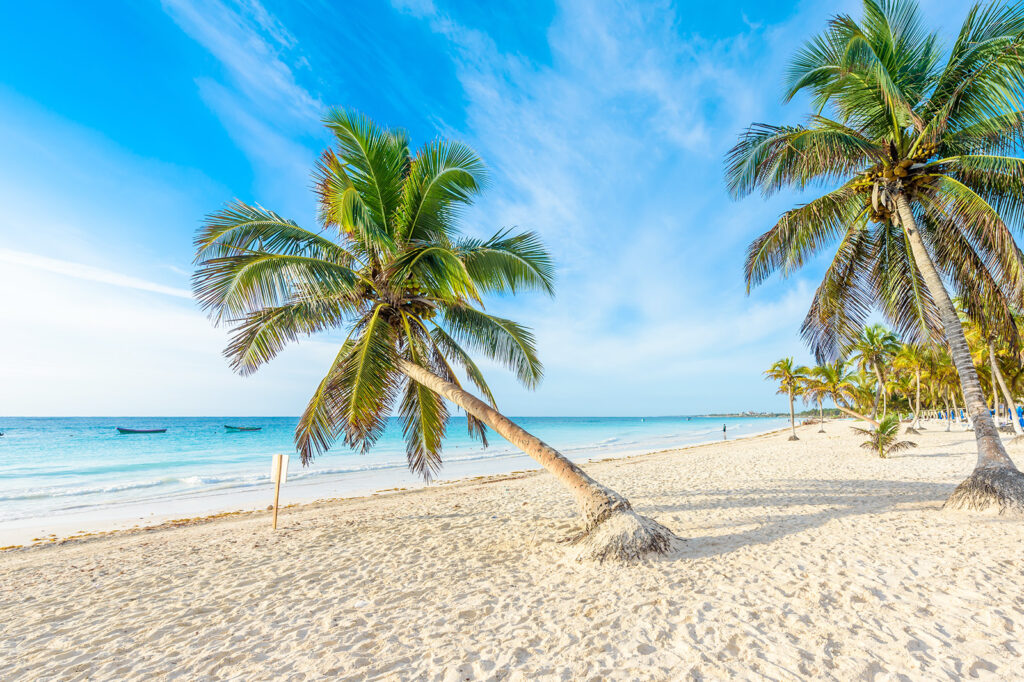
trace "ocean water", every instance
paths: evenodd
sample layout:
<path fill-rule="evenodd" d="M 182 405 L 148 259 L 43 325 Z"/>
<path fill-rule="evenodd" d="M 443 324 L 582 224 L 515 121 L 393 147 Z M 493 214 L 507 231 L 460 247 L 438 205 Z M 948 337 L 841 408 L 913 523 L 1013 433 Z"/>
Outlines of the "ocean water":
<path fill-rule="evenodd" d="M 0 503 L 0 528 L 4 522 L 87 517 L 90 512 L 103 511 L 107 518 L 116 518 L 121 507 L 126 517 L 154 510 L 181 515 L 247 506 L 245 492 L 258 494 L 265 505 L 272 453 L 291 453 L 287 489 L 290 501 L 368 492 L 383 488 L 416 484 L 419 480 L 407 470 L 400 424 L 394 419 L 372 452 L 362 455 L 339 446 L 307 467 L 300 466 L 292 441 L 296 418 L 288 417 L 104 418 L 0 418 Z M 730 439 L 783 427 L 785 418 L 628 417 L 602 418 L 523 417 L 513 420 L 575 460 L 620 456 L 721 439 L 723 423 Z M 452 417 L 444 450 L 445 465 L 438 479 L 534 468 L 538 465 L 490 431 L 488 449 L 468 437 L 464 417 Z M 139 429 L 166 428 L 165 434 L 119 435 L 115 426 Z M 259 432 L 228 432 L 224 424 L 262 427 Z"/>

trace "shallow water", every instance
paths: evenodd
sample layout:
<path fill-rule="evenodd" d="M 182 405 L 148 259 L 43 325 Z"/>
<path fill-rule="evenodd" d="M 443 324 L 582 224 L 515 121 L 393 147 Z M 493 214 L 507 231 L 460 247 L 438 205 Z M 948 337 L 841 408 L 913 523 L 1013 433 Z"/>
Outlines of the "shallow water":
<path fill-rule="evenodd" d="M 394 419 L 371 453 L 360 455 L 340 446 L 307 467 L 300 467 L 291 442 L 297 419 L 292 417 L 104 418 L 0 418 L 0 509 L 0 522 L 76 514 L 123 505 L 161 505 L 178 500 L 174 511 L 187 514 L 191 507 L 183 501 L 211 495 L 225 501 L 234 493 L 268 485 L 270 454 L 291 452 L 288 486 L 315 482 L 320 496 L 338 496 L 390 486 L 412 484 L 416 479 L 407 470 L 400 424 Z M 625 417 L 521 417 L 515 421 L 574 460 L 620 456 L 721 439 L 724 423 L 730 438 L 763 432 L 785 425 L 785 418 Z M 490 431 L 491 446 L 486 449 L 468 437 L 463 417 L 452 417 L 444 451 L 445 465 L 438 478 L 536 467 L 535 463 Z M 116 426 L 138 429 L 167 428 L 165 434 L 119 435 Z M 259 432 L 228 432 L 224 424 L 262 427 Z"/>

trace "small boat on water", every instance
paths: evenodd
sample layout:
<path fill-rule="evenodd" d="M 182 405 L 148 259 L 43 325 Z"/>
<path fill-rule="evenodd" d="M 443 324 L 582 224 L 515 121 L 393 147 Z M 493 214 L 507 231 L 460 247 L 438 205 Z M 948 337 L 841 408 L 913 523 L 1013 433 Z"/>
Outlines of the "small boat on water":
<path fill-rule="evenodd" d="M 165 433 L 168 429 L 133 429 L 118 427 L 116 427 L 120 434 L 148 434 Z"/>
<path fill-rule="evenodd" d="M 247 432 L 260 431 L 262 427 L 237 426 L 225 425 L 224 428 L 231 432 Z"/>

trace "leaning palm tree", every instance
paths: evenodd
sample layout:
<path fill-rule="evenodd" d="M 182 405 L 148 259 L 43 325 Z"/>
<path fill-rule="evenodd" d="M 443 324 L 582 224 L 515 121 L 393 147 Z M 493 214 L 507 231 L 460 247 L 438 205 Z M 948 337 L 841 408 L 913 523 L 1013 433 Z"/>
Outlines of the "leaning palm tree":
<path fill-rule="evenodd" d="M 793 441 L 798 440 L 795 429 L 794 397 L 801 393 L 802 383 L 808 372 L 808 368 L 795 366 L 792 358 L 784 358 L 775 362 L 765 373 L 765 377 L 776 381 L 779 385 L 778 393 L 788 395 L 791 426 L 791 435 L 789 440 Z"/>
<path fill-rule="evenodd" d="M 288 344 L 313 333 L 339 328 L 346 337 L 299 420 L 294 439 L 304 465 L 340 440 L 348 447 L 366 452 L 381 435 L 394 406 L 403 425 L 409 468 L 428 479 L 438 471 L 449 414 L 445 399 L 466 411 L 469 432 L 486 443 L 485 424 L 535 459 L 572 491 L 583 519 L 580 557 L 631 559 L 668 550 L 673 536 L 667 528 L 636 513 L 622 495 L 596 482 L 578 466 L 498 412 L 492 394 L 469 350 L 511 369 L 524 386 L 535 387 L 543 374 L 531 332 L 520 324 L 483 311 L 482 296 L 531 289 L 552 293 L 553 264 L 536 234 L 501 231 L 487 239 L 462 237 L 456 224 L 460 212 L 477 195 L 486 180 L 483 164 L 471 149 L 456 142 L 434 141 L 413 156 L 405 133 L 381 128 L 363 116 L 335 109 L 324 119 L 337 144 L 323 154 L 315 174 L 321 230 L 308 230 L 264 208 L 237 202 L 210 216 L 196 238 L 195 294 L 214 322 L 230 324 L 233 334 L 225 353 L 234 369 L 245 375 L 254 372 Z M 458 368 L 481 393 L 485 401 L 465 390 L 456 373 Z"/>
<path fill-rule="evenodd" d="M 829 245 L 840 242 L 801 331 L 818 359 L 835 356 L 854 339 L 874 307 L 908 342 L 927 342 L 944 334 L 958 374 L 978 443 L 977 467 L 946 501 L 948 508 L 1024 513 L 1024 478 L 1007 455 L 988 409 L 947 284 L 964 302 L 967 315 L 976 319 L 984 306 L 1002 338 L 1017 339 L 1011 312 L 1024 302 L 1024 262 L 1006 222 L 1020 225 L 1024 216 L 1024 161 L 1014 156 L 1024 145 L 1024 5 L 973 6 L 951 48 L 943 52 L 936 35 L 923 29 L 915 2 L 865 0 L 863 21 L 844 15 L 831 20 L 827 30 L 796 54 L 789 71 L 786 99 L 809 93 L 815 111 L 804 125 L 753 125 L 729 153 L 727 172 L 730 189 L 736 197 L 758 189 L 769 195 L 784 187 L 825 186 L 826 194 L 783 214 L 776 225 L 752 243 L 745 265 L 748 289 L 775 272 L 790 273 Z"/>
<path fill-rule="evenodd" d="M 848 369 L 845 361 L 840 359 L 826 364 L 820 365 L 816 368 L 823 395 L 832 400 L 838 410 L 849 416 L 876 426 L 878 422 L 854 410 L 851 405 L 855 404 L 860 390 L 855 379 L 855 374 Z"/>
<path fill-rule="evenodd" d="M 868 436 L 868 440 L 860 445 L 864 448 L 877 452 L 880 458 L 887 458 L 889 454 L 901 451 L 913 447 L 917 447 L 915 443 L 908 441 L 898 441 L 899 429 L 899 419 L 897 415 L 891 414 L 883 418 L 877 428 L 867 429 L 854 427 L 854 430 Z"/>
<path fill-rule="evenodd" d="M 888 410 L 888 393 L 886 389 L 886 368 L 899 349 L 900 345 L 898 337 L 882 325 L 874 324 L 864 328 L 847 350 L 850 354 L 851 359 L 855 360 L 864 371 L 873 372 L 877 381 L 877 390 L 871 416 L 873 420 L 877 418 L 879 397 L 881 398 L 883 416 Z"/>

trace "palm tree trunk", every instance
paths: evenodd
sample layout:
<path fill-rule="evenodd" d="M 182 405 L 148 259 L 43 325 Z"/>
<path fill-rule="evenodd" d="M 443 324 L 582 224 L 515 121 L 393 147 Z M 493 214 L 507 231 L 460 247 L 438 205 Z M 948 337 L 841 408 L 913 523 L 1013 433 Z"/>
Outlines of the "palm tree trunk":
<path fill-rule="evenodd" d="M 995 363 L 993 354 L 990 351 L 989 355 L 990 367 L 990 381 L 992 393 L 992 413 L 994 422 L 998 430 L 1001 421 L 998 400 L 998 391 L 997 382 L 995 374 Z M 989 344 L 989 348 L 991 349 L 991 344 Z"/>
<path fill-rule="evenodd" d="M 921 429 L 920 421 L 921 399 L 921 370 L 917 369 L 915 373 L 916 375 L 916 391 L 915 412 L 914 421 L 912 425 L 913 429 Z"/>
<path fill-rule="evenodd" d="M 877 428 L 879 424 L 877 421 L 844 406 L 837 400 L 833 400 L 836 404 L 837 409 L 846 414 L 858 420 L 864 421 L 872 425 Z"/>
<path fill-rule="evenodd" d="M 792 435 L 788 440 L 793 441 L 799 440 L 795 431 L 795 421 L 794 402 L 793 389 L 789 388 L 788 392 L 789 400 L 789 408 L 791 423 L 791 429 Z"/>
<path fill-rule="evenodd" d="M 1014 430 L 1015 434 L 1020 435 L 1024 434 L 1024 428 L 1021 427 L 1017 414 L 1016 405 L 1011 393 L 1008 388 L 1001 370 L 995 360 L 995 355 L 993 343 L 989 340 L 989 354 L 994 378 L 1002 392 L 1010 413 L 1010 420 Z"/>
<path fill-rule="evenodd" d="M 825 431 L 823 427 L 824 422 L 823 421 L 823 412 L 822 401 L 818 398 L 819 416 L 819 433 L 824 433 Z"/>
<path fill-rule="evenodd" d="M 887 412 L 887 392 L 885 389 L 884 377 L 877 363 L 874 367 L 878 383 L 878 391 L 881 398 L 883 419 Z M 876 407 L 877 405 L 877 397 L 876 399 Z"/>
<path fill-rule="evenodd" d="M 943 402 L 945 403 L 946 411 L 946 420 L 945 418 L 946 426 L 945 431 L 950 431 L 952 426 L 953 414 L 950 408 L 950 401 L 948 395 L 943 395 Z M 955 403 L 954 406 L 955 409 Z"/>
<path fill-rule="evenodd" d="M 987 408 L 981 386 L 957 312 L 926 248 L 906 196 L 901 192 L 896 199 L 900 220 L 911 247 L 915 263 L 937 307 L 943 326 L 951 357 L 958 373 L 967 409 L 973 421 L 978 451 L 977 465 L 969 478 L 960 484 L 943 506 L 955 509 L 985 510 L 995 508 L 1001 513 L 1024 513 L 1024 475 L 1019 472 L 1007 454 Z"/>
<path fill-rule="evenodd" d="M 651 554 L 664 554 L 668 552 L 675 537 L 666 527 L 635 512 L 627 499 L 615 491 L 596 482 L 578 466 L 553 448 L 523 429 L 478 398 L 420 366 L 402 359 L 399 368 L 406 376 L 449 400 L 490 427 L 496 432 L 535 460 L 554 476 L 573 494 L 584 523 L 583 532 L 571 541 L 582 546 L 578 558 L 632 560 Z"/>
<path fill-rule="evenodd" d="M 876 376 L 879 377 L 878 382 L 878 387 L 876 391 L 872 408 L 871 421 L 877 421 L 879 403 L 881 398 L 882 392 L 882 388 L 880 376 L 876 370 Z"/>

